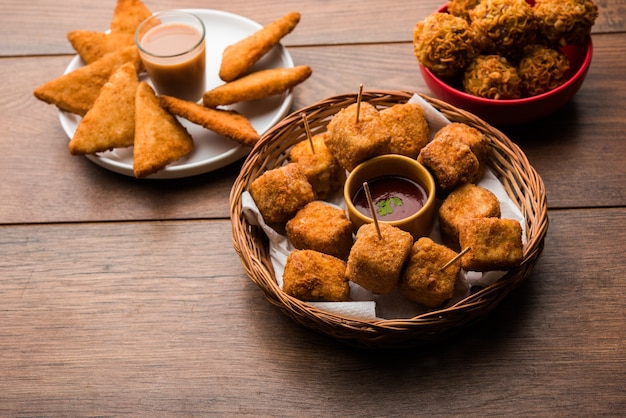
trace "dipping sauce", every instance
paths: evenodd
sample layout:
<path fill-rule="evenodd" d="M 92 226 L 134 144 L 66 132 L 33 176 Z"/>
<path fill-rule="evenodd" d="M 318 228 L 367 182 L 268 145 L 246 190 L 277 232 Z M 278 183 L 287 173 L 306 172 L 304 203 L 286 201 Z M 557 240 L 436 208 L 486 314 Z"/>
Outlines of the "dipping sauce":
<path fill-rule="evenodd" d="M 423 187 L 418 183 L 405 177 L 397 176 L 381 176 L 368 181 L 368 185 L 376 213 L 377 219 L 383 221 L 396 221 L 409 217 L 417 212 L 423 207 L 427 200 L 427 194 Z M 352 200 L 355 207 L 359 212 L 368 217 L 372 217 L 364 188 L 360 187 L 355 194 Z"/>
<path fill-rule="evenodd" d="M 136 38 L 142 60 L 149 76 L 158 94 L 174 96 L 184 100 L 198 101 L 205 90 L 205 31 L 202 21 L 193 15 L 185 14 L 198 22 L 190 21 L 188 17 L 183 16 L 179 18 L 180 12 L 163 12 L 163 15 L 155 15 L 143 22 L 138 29 Z M 150 19 L 156 19 L 156 21 L 150 22 Z M 145 31 L 146 26 L 151 29 Z"/>

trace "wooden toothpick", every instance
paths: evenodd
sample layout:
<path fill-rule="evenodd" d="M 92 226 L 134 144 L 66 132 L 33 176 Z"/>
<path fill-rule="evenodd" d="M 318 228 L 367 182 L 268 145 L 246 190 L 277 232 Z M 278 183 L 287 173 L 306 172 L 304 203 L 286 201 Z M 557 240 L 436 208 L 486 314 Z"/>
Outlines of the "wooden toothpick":
<path fill-rule="evenodd" d="M 366 194 L 366 196 L 370 210 L 371 216 L 373 220 L 379 239 L 382 239 L 382 236 L 378 222 L 374 205 L 371 195 L 369 187 L 367 182 L 364 182 L 363 185 L 364 190 Z"/>
<path fill-rule="evenodd" d="M 360 107 L 362 98 L 363 84 L 360 84 L 359 88 L 359 92 L 357 98 L 356 120 L 356 124 L 357 123 L 359 122 L 360 112 Z"/>
<path fill-rule="evenodd" d="M 472 247 L 468 247 L 464 249 L 448 262 L 442 267 L 441 266 L 440 271 L 444 271 L 446 269 L 451 265 L 458 260 L 465 254 L 472 249 L 470 248 Z"/>
<path fill-rule="evenodd" d="M 315 149 L 310 130 L 307 117 L 304 111 L 301 115 L 304 125 L 306 133 L 312 152 L 315 153 Z"/>

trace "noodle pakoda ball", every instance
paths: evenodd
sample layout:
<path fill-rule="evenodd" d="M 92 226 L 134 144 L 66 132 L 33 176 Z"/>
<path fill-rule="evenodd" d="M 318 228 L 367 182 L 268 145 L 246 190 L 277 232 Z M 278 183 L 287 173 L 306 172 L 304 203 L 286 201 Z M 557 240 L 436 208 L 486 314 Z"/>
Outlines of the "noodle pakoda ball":
<path fill-rule="evenodd" d="M 327 301 L 336 302 L 348 300 L 350 291 L 349 282 L 345 277 L 346 263 L 335 257 L 311 250 L 293 250 L 287 258 L 283 275 L 283 291 L 288 294 L 304 301 Z"/>
<path fill-rule="evenodd" d="M 286 223 L 286 233 L 293 246 L 299 249 L 311 249 L 343 259 L 348 257 L 353 241 L 353 225 L 344 211 L 320 201 L 313 201 L 304 206 L 295 216 Z"/>
<path fill-rule="evenodd" d="M 417 161 L 430 171 L 435 181 L 438 196 L 443 197 L 460 185 L 471 182 L 476 178 L 479 168 L 479 163 L 477 157 L 471 150 L 469 146 L 454 138 L 449 136 L 442 136 L 428 143 L 421 151 L 418 157 Z"/>
<path fill-rule="evenodd" d="M 355 241 L 348 257 L 346 273 L 347 279 L 376 294 L 388 294 L 397 286 L 403 265 L 411 250 L 413 239 L 411 234 L 389 224 L 380 222 L 379 224 L 382 240 L 378 235 L 375 224 L 371 223 L 362 225 L 357 232 Z"/>
<path fill-rule="evenodd" d="M 357 165 L 366 160 L 386 152 L 390 138 L 387 128 L 381 119 L 379 111 L 374 106 L 367 102 L 360 102 L 360 110 L 356 102 L 342 109 L 332 118 L 327 127 L 326 145 L 342 167 L 348 171 L 353 170 Z M 359 117 L 357 122 L 357 110 L 359 110 Z"/>
<path fill-rule="evenodd" d="M 516 99 L 521 97 L 521 80 L 516 67 L 509 63 L 505 57 L 494 55 L 483 55 L 478 57 L 469 65 L 464 74 L 463 79 L 463 86 L 466 93 L 485 98 L 498 100 L 505 99 Z"/>
<path fill-rule="evenodd" d="M 519 266 L 523 258 L 522 229 L 518 220 L 488 217 L 470 219 L 465 222 L 459 233 L 459 240 L 461 248 L 470 248 L 470 250 L 462 256 L 461 261 L 462 268 L 466 270 L 478 271 L 506 270 Z"/>
<path fill-rule="evenodd" d="M 413 158 L 417 158 L 421 149 L 429 142 L 429 126 L 422 107 L 416 103 L 406 103 L 404 104 L 398 104 L 380 111 L 380 115 L 390 134 L 390 141 L 387 153 L 404 155 Z"/>
<path fill-rule="evenodd" d="M 482 132 L 475 128 L 463 123 L 454 122 L 447 125 L 442 128 L 436 133 L 434 138 L 448 136 L 468 145 L 478 160 L 479 165 L 479 169 L 476 174 L 475 178 L 471 180 L 472 182 L 480 180 L 483 176 L 485 167 L 488 161 L 491 151 L 489 140 L 487 138 Z"/>
<path fill-rule="evenodd" d="M 468 21 L 470 21 L 469 11 L 476 7 L 481 0 L 450 0 L 447 4 L 447 11 L 452 15 L 460 17 Z"/>
<path fill-rule="evenodd" d="M 345 170 L 341 167 L 326 145 L 325 141 L 326 133 L 315 135 L 309 140 L 301 141 L 290 150 L 289 157 L 291 161 L 299 164 L 313 188 L 318 198 L 323 200 L 327 198 L 333 193 L 341 188 L 346 178 Z M 313 145 L 311 149 L 311 141 Z"/>
<path fill-rule="evenodd" d="M 442 245 L 436 243 L 428 237 L 422 237 L 413 244 L 409 258 L 401 278 L 399 289 L 402 294 L 409 299 L 430 308 L 437 308 L 453 296 L 456 280 L 461 268 L 459 260 L 453 263 L 441 272 L 442 267 L 457 255 L 454 251 Z"/>
<path fill-rule="evenodd" d="M 533 42 L 536 35 L 536 22 L 532 7 L 524 0 L 483 0 L 469 12 L 471 22 L 471 26 L 475 33 L 478 48 L 484 53 L 502 55 L 507 55 L 514 51 L 516 51 Z"/>
<path fill-rule="evenodd" d="M 415 25 L 413 36 L 414 46 L 414 53 L 420 64 L 429 69 L 439 77 L 452 77 L 462 72 L 476 54 L 474 43 L 474 33 L 469 24 L 465 19 L 446 13 L 434 13 Z"/>
<path fill-rule="evenodd" d="M 534 10 L 538 23 L 540 31 L 543 35 L 556 45 L 560 46 L 571 45 L 583 45 L 589 35 L 598 15 L 598 6 L 591 0 L 536 0 Z"/>
<path fill-rule="evenodd" d="M 283 166 L 266 171 L 252 182 L 249 187 L 249 191 L 263 218 L 266 223 L 279 223 L 287 221 L 297 213 L 304 206 L 315 199 L 315 195 L 312 187 L 298 164 L 294 163 L 290 163 Z"/>
<path fill-rule="evenodd" d="M 485 188 L 468 183 L 452 191 L 443 201 L 438 211 L 439 226 L 443 242 L 451 248 L 457 250 L 461 249 L 459 242 L 459 232 L 466 220 L 475 218 L 490 217 L 500 218 L 501 214 L 501 209 L 500 204 L 496 196 L 492 192 Z"/>
<path fill-rule="evenodd" d="M 523 55 L 518 66 L 518 70 L 522 85 L 522 89 L 525 95 L 530 96 L 534 96 L 552 90 L 561 85 L 567 80 L 567 73 L 570 67 L 569 61 L 566 55 L 559 51 L 542 45 L 535 44 L 525 47 Z"/>

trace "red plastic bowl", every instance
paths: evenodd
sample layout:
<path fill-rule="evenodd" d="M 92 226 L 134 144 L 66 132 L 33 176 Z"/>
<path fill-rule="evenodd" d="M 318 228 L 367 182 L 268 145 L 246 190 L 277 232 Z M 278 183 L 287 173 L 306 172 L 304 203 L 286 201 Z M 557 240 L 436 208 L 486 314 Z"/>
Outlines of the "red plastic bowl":
<path fill-rule="evenodd" d="M 539 95 L 520 99 L 497 100 L 483 98 L 465 93 L 458 88 L 443 81 L 422 65 L 419 65 L 422 76 L 427 86 L 435 97 L 461 109 L 466 110 L 495 126 L 518 125 L 538 120 L 547 116 L 562 107 L 577 93 L 585 78 L 592 60 L 593 46 L 590 36 L 584 46 L 566 46 L 560 50 L 570 59 L 570 77 L 565 83 L 555 89 Z M 437 12 L 447 12 L 447 7 L 443 6 Z"/>

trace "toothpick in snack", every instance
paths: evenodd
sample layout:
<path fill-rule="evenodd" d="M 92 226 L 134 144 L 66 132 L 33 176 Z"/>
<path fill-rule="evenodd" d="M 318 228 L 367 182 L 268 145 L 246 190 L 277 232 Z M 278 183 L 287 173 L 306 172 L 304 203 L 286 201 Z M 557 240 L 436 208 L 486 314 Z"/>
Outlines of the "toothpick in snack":
<path fill-rule="evenodd" d="M 360 115 L 360 107 L 362 98 L 363 84 L 361 83 L 359 87 L 359 92 L 357 98 L 356 120 L 357 125 L 358 124 Z"/>
<path fill-rule="evenodd" d="M 440 268 L 440 271 L 444 271 L 446 269 L 451 265 L 458 260 L 465 254 L 471 250 L 471 247 L 467 247 L 464 249 L 453 258 Z"/>
<path fill-rule="evenodd" d="M 303 112 L 301 115 L 305 129 L 307 137 L 308 140 L 313 154 L 315 154 L 315 149 L 308 121 L 306 114 Z"/>
<path fill-rule="evenodd" d="M 375 210 L 373 200 L 371 196 L 371 194 L 368 183 L 364 181 L 363 186 L 364 190 L 366 194 L 366 196 L 370 210 L 371 215 L 378 235 L 379 239 L 382 239 L 382 237 Z"/>

